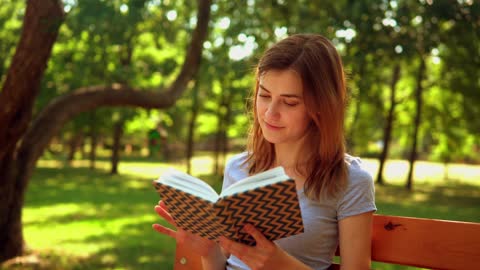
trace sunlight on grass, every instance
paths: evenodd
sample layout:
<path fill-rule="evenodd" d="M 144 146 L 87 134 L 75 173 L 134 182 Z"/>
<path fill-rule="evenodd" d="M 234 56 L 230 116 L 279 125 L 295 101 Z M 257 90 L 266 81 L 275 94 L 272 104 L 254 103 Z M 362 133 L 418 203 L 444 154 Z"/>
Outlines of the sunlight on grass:
<path fill-rule="evenodd" d="M 29 224 L 46 222 L 57 217 L 60 217 L 68 215 L 71 216 L 77 214 L 84 214 L 90 210 L 92 213 L 97 212 L 93 209 L 84 209 L 80 204 L 76 203 L 60 203 L 58 204 L 40 207 L 25 207 L 23 211 L 24 215 L 23 220 L 24 224 Z"/>
<path fill-rule="evenodd" d="M 464 183 L 468 183 L 480 186 L 480 166 L 461 164 L 448 164 L 446 173 L 445 167 L 443 164 L 423 161 L 418 161 L 415 163 L 414 178 L 414 182 L 417 183 L 433 183 L 432 184 L 450 181 L 459 181 Z M 384 172 L 384 176 L 387 182 L 395 184 L 402 184 L 406 182 L 409 169 L 409 163 L 404 160 L 388 160 Z M 378 160 L 372 159 L 362 159 L 363 162 L 368 171 L 376 178 L 379 166 Z M 444 176 L 448 176 L 447 180 Z"/>
<path fill-rule="evenodd" d="M 67 250 L 73 255 L 86 256 L 106 248 L 110 248 L 113 246 L 113 242 L 107 241 L 95 241 L 93 245 L 89 240 L 102 235 L 106 233 L 105 227 L 106 226 L 96 222 L 86 221 L 75 221 L 75 222 L 64 224 L 54 224 L 54 230 L 52 225 L 45 224 L 41 226 L 28 226 L 25 230 L 25 235 L 30 247 L 36 249 L 40 249 L 45 246 L 47 240 L 49 246 L 56 247 L 61 247 L 60 250 Z"/>
<path fill-rule="evenodd" d="M 159 164 L 143 162 L 129 162 L 127 163 L 120 163 L 119 169 L 120 173 L 128 175 L 135 176 L 143 178 L 147 178 L 151 180 L 158 178 L 163 171 L 169 167 L 179 167 L 174 165 L 168 166 L 164 164 Z"/>
<path fill-rule="evenodd" d="M 186 171 L 186 162 L 168 163 L 170 164 L 163 163 L 141 162 L 121 162 L 119 168 L 120 173 L 134 176 L 138 176 L 144 178 L 155 179 L 159 177 L 162 172 L 169 168 L 174 168 L 181 171 Z M 211 174 L 212 170 L 212 156 L 197 156 L 192 159 L 192 175 L 195 176 L 209 174 Z"/>
<path fill-rule="evenodd" d="M 89 209 L 89 211 L 99 217 L 92 216 L 69 221 L 58 221 L 55 217 L 59 216 L 59 212 L 46 218 L 43 211 L 36 212 L 37 209 L 27 207 L 24 215 L 29 216 L 25 230 L 25 235 L 30 248 L 42 250 L 48 244 L 50 250 L 55 250 L 58 252 L 63 252 L 67 251 L 72 256 L 85 257 L 89 257 L 95 254 L 101 254 L 108 250 L 114 251 L 119 249 L 118 244 L 118 239 L 121 238 L 123 233 L 128 232 L 127 235 L 137 235 L 142 238 L 156 236 L 152 230 L 150 225 L 158 221 L 155 216 L 151 213 L 140 212 L 137 214 L 131 212 L 125 213 L 124 217 L 102 219 L 102 212 L 106 209 L 99 211 L 90 205 L 83 205 L 75 209 L 71 207 L 65 208 L 61 206 L 55 206 L 53 212 L 59 211 L 68 215 L 88 216 L 82 209 Z M 115 253 L 109 252 L 97 258 L 102 265 L 119 265 L 117 257 L 123 255 Z M 142 262 L 158 262 L 158 259 L 152 258 L 151 253 L 149 256 L 143 255 Z M 142 242 L 132 242 L 131 245 L 137 245 L 141 250 Z M 163 258 L 168 259 L 165 255 Z"/>
<path fill-rule="evenodd" d="M 108 219 L 82 218 L 75 220 L 68 221 L 52 219 L 49 221 L 42 220 L 39 222 L 30 222 L 25 233 L 35 235 L 39 238 L 33 237 L 29 239 L 31 244 L 38 243 L 35 241 L 39 239 L 38 244 L 41 244 L 43 240 L 50 239 L 54 245 L 55 241 L 63 246 L 67 244 L 82 244 L 83 241 L 87 247 L 89 240 L 95 239 L 95 236 L 109 234 L 117 235 L 121 233 L 126 229 L 140 224 L 157 222 L 152 214 L 145 214 L 143 215 L 134 215 L 134 217 L 126 215 L 122 218 Z M 110 243 L 111 239 L 106 239 L 103 243 Z M 82 216 L 84 213 L 76 212 L 77 215 Z M 66 237 L 66 239 L 58 239 L 58 236 Z M 80 247 L 79 251 L 85 251 L 86 249 Z M 35 217 L 39 215 L 39 213 L 34 213 Z M 30 213 L 35 212 L 30 209 Z M 100 241 L 94 241 L 98 244 Z M 151 228 L 147 228 L 149 232 Z"/>

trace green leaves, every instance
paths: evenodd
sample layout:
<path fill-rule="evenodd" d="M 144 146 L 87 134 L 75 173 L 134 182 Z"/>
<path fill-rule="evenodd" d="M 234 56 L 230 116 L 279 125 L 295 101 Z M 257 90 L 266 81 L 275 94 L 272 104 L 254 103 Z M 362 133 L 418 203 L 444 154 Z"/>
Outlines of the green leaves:
<path fill-rule="evenodd" d="M 394 66 L 399 62 L 402 72 L 397 87 L 392 143 L 398 146 L 392 153 L 394 158 L 407 151 L 413 122 L 414 93 L 419 56 L 427 58 L 427 73 L 424 82 L 424 116 L 420 126 L 420 147 L 426 156 L 438 157 L 448 143 L 455 140 L 455 149 L 463 149 L 467 145 L 479 145 L 478 139 L 464 139 L 480 133 L 479 109 L 480 99 L 480 22 L 480 5 L 474 1 L 382 1 L 375 3 L 368 1 L 338 1 L 319 3 L 312 1 L 222 1 L 213 2 L 209 38 L 204 44 L 203 63 L 198 80 L 199 106 L 196 139 L 201 140 L 215 134 L 220 117 L 231 113 L 226 129 L 230 139 L 245 137 L 248 125 L 245 105 L 254 84 L 253 78 L 254 66 L 260 54 L 271 44 L 285 35 L 303 32 L 320 33 L 332 39 L 342 54 L 348 77 L 351 96 L 346 127 L 352 152 L 362 153 L 382 139 L 383 128 L 389 106 L 391 75 Z M 109 1 L 84 0 L 80 1 L 64 1 L 67 17 L 55 46 L 42 84 L 44 89 L 36 102 L 36 112 L 55 97 L 81 87 L 100 84 L 123 83 L 143 89 L 166 86 L 173 81 L 183 61 L 189 35 L 196 23 L 195 17 L 197 4 L 193 1 L 115 0 Z M 185 139 L 189 113 L 193 103 L 190 89 L 172 109 L 162 112 L 126 109 L 121 111 L 128 123 L 126 134 L 133 139 L 141 130 L 150 128 L 162 120 L 175 141 Z M 4 64 L 0 68 L 0 77 L 7 67 L 19 35 L 24 5 L 23 1 L 10 2 L 0 6 L 0 54 Z M 112 114 L 119 110 L 107 110 L 96 116 L 98 121 L 109 124 Z"/>

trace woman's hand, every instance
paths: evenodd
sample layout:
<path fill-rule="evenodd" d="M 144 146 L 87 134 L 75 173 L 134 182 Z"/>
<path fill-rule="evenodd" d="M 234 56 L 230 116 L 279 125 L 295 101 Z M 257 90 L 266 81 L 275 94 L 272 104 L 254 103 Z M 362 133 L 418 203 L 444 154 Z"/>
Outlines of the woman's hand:
<path fill-rule="evenodd" d="M 253 270 L 266 269 L 310 269 L 299 261 L 289 255 L 274 243 L 265 238 L 265 236 L 252 225 L 248 224 L 242 228 L 256 240 L 256 246 L 252 247 L 230 240 L 224 237 L 220 237 L 220 246 L 227 252 L 235 256 L 243 262 Z"/>
<path fill-rule="evenodd" d="M 170 224 L 176 228 L 176 231 L 166 227 L 159 224 L 153 224 L 152 227 L 158 232 L 176 239 L 177 243 L 186 243 L 195 250 L 199 252 L 199 255 L 203 256 L 207 256 L 217 245 L 214 241 L 198 236 L 177 227 L 175 222 L 172 217 L 169 213 L 165 204 L 163 201 L 159 201 L 158 205 L 155 206 L 155 211 L 165 220 Z"/>

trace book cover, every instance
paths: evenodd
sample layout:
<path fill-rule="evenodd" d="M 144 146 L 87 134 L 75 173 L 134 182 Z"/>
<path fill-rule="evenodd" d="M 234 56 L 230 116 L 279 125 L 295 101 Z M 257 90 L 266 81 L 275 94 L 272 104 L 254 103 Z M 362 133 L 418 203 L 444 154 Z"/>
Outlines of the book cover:
<path fill-rule="evenodd" d="M 174 187 L 154 181 L 154 186 L 164 201 L 177 226 L 185 230 L 209 239 L 215 240 L 222 235 L 233 240 L 249 245 L 255 245 L 254 239 L 242 230 L 243 226 L 248 223 L 253 225 L 271 241 L 297 234 L 302 233 L 304 229 L 294 180 L 288 178 L 282 181 L 239 192 L 219 198 L 216 202 L 209 201 Z"/>
<path fill-rule="evenodd" d="M 214 205 L 216 211 L 216 215 L 221 224 L 226 224 L 230 239 L 250 245 L 254 245 L 255 242 L 253 238 L 242 230 L 244 224 L 249 223 L 255 226 L 268 240 L 272 241 L 300 233 L 303 233 L 303 224 L 295 183 L 292 179 L 285 181 L 257 188 L 222 198 Z"/>

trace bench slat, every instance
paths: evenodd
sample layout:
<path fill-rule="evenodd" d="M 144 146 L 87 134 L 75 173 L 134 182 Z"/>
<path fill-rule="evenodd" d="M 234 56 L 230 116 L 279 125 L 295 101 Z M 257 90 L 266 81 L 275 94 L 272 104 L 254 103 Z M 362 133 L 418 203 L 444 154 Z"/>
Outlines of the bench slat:
<path fill-rule="evenodd" d="M 375 215 L 373 225 L 372 254 L 372 260 L 377 261 L 428 268 L 441 269 L 479 269 L 480 265 L 480 223 L 475 223 L 417 218 L 391 216 Z"/>
<path fill-rule="evenodd" d="M 480 269 L 480 223 L 476 223 L 405 217 L 380 215 L 375 214 L 373 219 L 372 238 L 372 261 L 436 269 Z M 202 270 L 200 257 L 186 244 L 176 246 L 175 270 Z M 331 269 L 339 269 L 339 265 L 332 265 Z"/>

